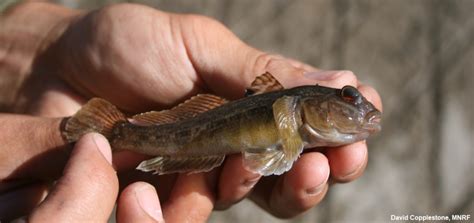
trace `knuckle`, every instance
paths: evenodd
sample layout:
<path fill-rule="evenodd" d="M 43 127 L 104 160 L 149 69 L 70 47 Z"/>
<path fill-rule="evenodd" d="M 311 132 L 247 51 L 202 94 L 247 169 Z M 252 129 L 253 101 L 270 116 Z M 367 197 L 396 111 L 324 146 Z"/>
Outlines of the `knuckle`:
<path fill-rule="evenodd" d="M 182 31 L 186 32 L 186 29 L 190 31 L 194 38 L 200 39 L 205 38 L 200 41 L 206 40 L 210 35 L 216 35 L 217 32 L 221 36 L 226 33 L 231 33 L 222 23 L 215 19 L 207 16 L 195 14 L 183 14 L 175 15 L 171 14 L 170 17 L 173 21 L 177 21 L 177 23 Z M 212 31 L 211 33 L 208 31 Z"/>
<path fill-rule="evenodd" d="M 125 3 L 120 3 L 107 6 L 96 11 L 91 14 L 92 18 L 92 27 L 95 35 L 103 35 L 112 37 L 112 36 L 123 33 L 134 33 L 129 30 L 135 27 L 140 27 L 138 23 L 143 23 L 143 19 L 148 16 L 144 11 L 145 6 L 141 6 L 133 4 Z"/>
<path fill-rule="evenodd" d="M 271 212 L 274 216 L 282 219 L 286 219 L 294 217 L 304 212 L 318 204 L 325 196 L 328 188 L 328 184 L 326 184 L 322 190 L 322 191 L 317 194 L 313 195 L 309 195 L 305 192 L 300 193 L 296 193 L 292 195 L 288 195 L 281 197 L 275 197 L 274 202 L 270 202 L 270 208 Z"/>
<path fill-rule="evenodd" d="M 292 202 L 291 209 L 291 215 L 289 215 L 289 217 L 293 217 L 302 213 L 317 205 L 325 196 L 328 189 L 328 184 L 326 184 L 322 191 L 316 195 L 307 195 L 307 194 L 296 196 Z"/>
<path fill-rule="evenodd" d="M 182 18 L 187 22 L 191 22 L 194 26 L 201 27 L 206 27 L 221 26 L 223 27 L 224 25 L 222 23 L 215 19 L 211 17 L 206 16 L 197 14 L 185 14 L 187 15 L 182 15 Z"/>
<path fill-rule="evenodd" d="M 339 81 L 346 83 L 346 85 L 358 86 L 357 85 L 357 78 L 355 74 L 351 71 L 347 70 L 343 70 L 345 71 L 342 71 L 342 74 L 339 79 L 341 80 Z"/>
<path fill-rule="evenodd" d="M 294 198 L 292 207 L 293 211 L 291 212 L 298 214 L 303 212 L 309 209 L 315 205 L 314 201 L 312 200 L 310 196 L 306 195 L 299 195 L 295 197 Z"/>
<path fill-rule="evenodd" d="M 357 86 L 358 83 L 356 75 L 351 71 L 347 70 L 342 70 L 337 73 L 337 76 L 330 80 L 326 81 L 328 86 L 337 88 L 341 88 L 346 85 Z"/>
<path fill-rule="evenodd" d="M 348 183 L 353 181 L 360 177 L 364 172 L 367 163 L 365 162 L 362 166 L 355 170 L 354 171 L 354 172 L 349 175 L 341 175 L 343 176 L 336 175 L 332 176 L 333 180 L 333 182 L 338 183 Z"/>
<path fill-rule="evenodd" d="M 123 3 L 119 4 L 113 4 L 102 8 L 89 14 L 83 21 L 86 26 L 87 34 L 85 39 L 88 46 L 84 48 L 84 53 L 88 54 L 92 64 L 99 66 L 111 63 L 107 60 L 122 60 L 125 65 L 130 58 L 130 54 L 131 46 L 134 46 L 136 38 L 141 35 L 145 42 L 152 37 L 153 29 L 142 29 L 143 26 L 153 26 L 152 14 L 156 11 L 149 7 L 135 4 Z"/>
<path fill-rule="evenodd" d="M 132 14 L 135 15 L 139 15 L 136 12 L 137 9 L 145 8 L 147 6 L 137 5 L 139 4 L 125 3 L 117 3 L 119 4 L 114 4 L 108 5 L 98 10 L 98 14 L 104 16 L 104 18 L 108 17 L 113 18 L 118 16 L 121 17 L 126 17 Z"/>
<path fill-rule="evenodd" d="M 344 74 L 343 76 L 347 79 L 352 81 L 356 81 L 357 79 L 357 78 L 353 71 L 348 70 L 344 70 L 343 72 Z"/>
<path fill-rule="evenodd" d="M 283 56 L 277 54 L 273 54 L 264 52 L 262 52 L 255 58 L 254 63 L 251 67 L 252 67 L 252 69 L 251 73 L 255 74 L 259 74 L 268 71 L 272 71 L 277 69 L 281 67 L 283 63 L 286 66 L 290 65 L 288 61 L 285 60 Z"/>

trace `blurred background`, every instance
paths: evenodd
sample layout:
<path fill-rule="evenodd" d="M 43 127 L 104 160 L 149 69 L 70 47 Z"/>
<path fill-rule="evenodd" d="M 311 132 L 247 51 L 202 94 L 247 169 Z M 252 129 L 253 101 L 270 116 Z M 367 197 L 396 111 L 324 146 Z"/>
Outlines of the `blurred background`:
<path fill-rule="evenodd" d="M 374 86 L 382 96 L 384 105 L 383 132 L 369 140 L 369 162 L 365 174 L 355 182 L 331 186 L 326 198 L 316 207 L 293 219 L 287 220 L 276 219 L 260 209 L 250 201 L 245 200 L 225 211 L 214 212 L 209 222 L 388 222 L 391 215 L 436 215 L 471 214 L 471 221 L 474 216 L 474 98 L 474 5 L 474 1 L 470 0 L 369 1 L 333 0 L 281 0 L 265 1 L 243 0 L 239 1 L 223 0 L 175 0 L 164 1 L 156 0 L 128 1 L 106 0 L 101 1 L 83 0 L 55 0 L 60 4 L 73 8 L 92 9 L 115 2 L 131 2 L 148 5 L 166 11 L 204 14 L 222 22 L 247 43 L 257 48 L 291 57 L 323 69 L 345 69 L 354 71 L 364 83 Z M 5 6 L 10 0 L 1 0 Z"/>

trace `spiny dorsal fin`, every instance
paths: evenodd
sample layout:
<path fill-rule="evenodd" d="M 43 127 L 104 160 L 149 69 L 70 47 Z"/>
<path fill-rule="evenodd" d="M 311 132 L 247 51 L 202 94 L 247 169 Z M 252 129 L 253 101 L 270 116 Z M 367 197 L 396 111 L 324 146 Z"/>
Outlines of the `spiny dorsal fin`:
<path fill-rule="evenodd" d="M 160 156 L 141 162 L 137 168 L 139 170 L 146 172 L 154 171 L 153 174 L 158 174 L 183 173 L 185 172 L 188 173 L 207 172 L 216 167 L 221 165 L 224 160 L 225 156 L 215 156 L 193 157 L 170 157 Z"/>
<path fill-rule="evenodd" d="M 268 92 L 281 90 L 284 89 L 284 88 L 273 75 L 268 72 L 265 73 L 255 78 L 250 87 L 246 89 L 246 91 L 245 95 L 248 96 L 260 94 Z"/>
<path fill-rule="evenodd" d="M 176 122 L 178 120 L 178 116 L 177 116 L 168 110 L 165 110 L 161 111 L 152 111 L 139 114 L 136 115 L 131 118 L 130 122 L 134 124 L 145 126 L 154 125 L 159 125 L 163 124 Z"/>
<path fill-rule="evenodd" d="M 131 122 L 136 124 L 143 125 L 158 125 L 162 124 L 171 123 L 182 120 L 194 117 L 199 114 L 220 106 L 226 103 L 227 100 L 218 96 L 213 95 L 209 94 L 199 94 L 173 108 L 168 110 L 158 111 L 153 111 L 140 114 L 133 116 Z"/>
<path fill-rule="evenodd" d="M 107 101 L 103 99 L 99 98 L 93 98 L 86 103 L 76 114 L 68 119 L 65 124 L 62 134 L 65 139 L 69 142 L 75 142 L 83 135 L 90 132 L 97 132 L 103 134 L 106 138 L 110 138 L 111 133 L 113 128 L 117 122 L 123 121 L 127 121 L 125 115 L 121 112 L 113 105 Z"/>

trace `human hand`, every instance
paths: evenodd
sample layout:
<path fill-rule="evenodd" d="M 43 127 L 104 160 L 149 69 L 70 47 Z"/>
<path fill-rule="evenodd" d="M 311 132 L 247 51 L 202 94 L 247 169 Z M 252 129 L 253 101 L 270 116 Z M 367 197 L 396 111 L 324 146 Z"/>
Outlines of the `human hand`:
<path fill-rule="evenodd" d="M 29 222 L 107 222 L 116 202 L 119 190 L 117 174 L 111 165 L 112 157 L 110 146 L 104 136 L 94 133 L 84 136 L 77 142 L 66 165 L 62 177 L 55 183 L 43 202 L 36 207 L 28 216 Z M 156 191 L 152 185 L 142 182 L 136 182 L 126 187 L 121 193 L 117 203 L 117 222 L 164 222 L 159 201 Z M 0 194 L 0 202 L 1 206 L 7 205 L 15 208 L 13 213 L 4 213 L 0 215 L 3 220 L 11 220 L 21 213 L 26 214 L 29 210 L 25 203 L 17 202 L 26 200 L 32 197 L 21 198 L 33 194 L 40 189 L 39 184 L 24 187 L 21 191 L 9 192 Z M 2 206 L 1 210 L 5 210 Z"/>
<path fill-rule="evenodd" d="M 346 85 L 356 86 L 376 107 L 381 108 L 380 98 L 374 89 L 359 83 L 351 71 L 322 71 L 314 74 L 318 69 L 284 57 L 264 53 L 245 44 L 218 22 L 203 16 L 168 14 L 143 6 L 122 4 L 110 6 L 87 14 L 74 14 L 72 22 L 52 33 L 60 37 L 44 47 L 43 53 L 37 57 L 30 80 L 22 92 L 25 97 L 26 111 L 36 115 L 57 117 L 73 114 L 88 97 L 95 96 L 102 97 L 130 112 L 136 112 L 169 107 L 199 92 L 208 92 L 234 99 L 242 96 L 245 89 L 256 75 L 269 71 L 287 87 L 317 83 L 324 86 L 339 87 Z M 302 155 L 291 170 L 282 176 L 265 178 L 259 181 L 260 176 L 246 171 L 242 166 L 240 156 L 230 156 L 221 169 L 207 174 L 181 175 L 172 188 L 164 207 L 164 216 L 173 218 L 171 210 L 186 209 L 199 201 L 199 210 L 185 217 L 204 220 L 215 204 L 223 209 L 243 198 L 254 188 L 250 197 L 264 209 L 279 217 L 292 217 L 316 205 L 324 196 L 328 186 L 328 179 L 334 182 L 347 182 L 355 179 L 362 174 L 367 161 L 367 146 L 362 142 L 341 147 L 308 152 Z M 144 157 L 125 153 L 114 154 L 114 161 L 120 170 L 137 164 Z M 159 180 L 164 177 L 152 177 Z"/>

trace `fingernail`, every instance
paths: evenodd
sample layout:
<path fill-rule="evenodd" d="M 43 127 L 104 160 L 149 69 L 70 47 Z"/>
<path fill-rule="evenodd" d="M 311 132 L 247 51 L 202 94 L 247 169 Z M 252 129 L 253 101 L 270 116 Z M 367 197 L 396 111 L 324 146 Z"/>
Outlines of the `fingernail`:
<path fill-rule="evenodd" d="M 109 143 L 105 137 L 99 134 L 93 133 L 92 138 L 96 146 L 99 151 L 108 162 L 109 163 L 111 164 L 112 162 L 112 158 L 111 149 Z"/>
<path fill-rule="evenodd" d="M 327 174 L 325 179 L 318 185 L 314 187 L 305 190 L 306 194 L 313 196 L 320 194 L 325 188 L 329 179 L 330 174 L 328 170 L 327 173 Z"/>
<path fill-rule="evenodd" d="M 143 211 L 144 211 L 150 216 L 154 219 L 159 222 L 164 222 L 160 204 L 157 194 L 156 190 L 151 186 L 147 184 L 135 189 L 135 194 L 138 202 Z"/>
<path fill-rule="evenodd" d="M 345 72 L 348 72 L 344 70 L 320 70 L 318 71 L 312 72 L 308 72 L 304 73 L 304 76 L 311 79 L 323 81 L 327 81 L 335 79 L 340 76 Z"/>
<path fill-rule="evenodd" d="M 359 167 L 355 169 L 354 169 L 340 177 L 338 177 L 340 178 L 338 179 L 343 181 L 347 179 L 347 178 L 351 178 L 353 176 L 357 173 L 359 172 L 357 171 L 359 168 Z"/>
<path fill-rule="evenodd" d="M 324 190 L 326 185 L 326 180 L 325 182 L 317 186 L 312 188 L 306 189 L 306 194 L 311 195 L 309 196 L 314 196 L 319 194 Z"/>

